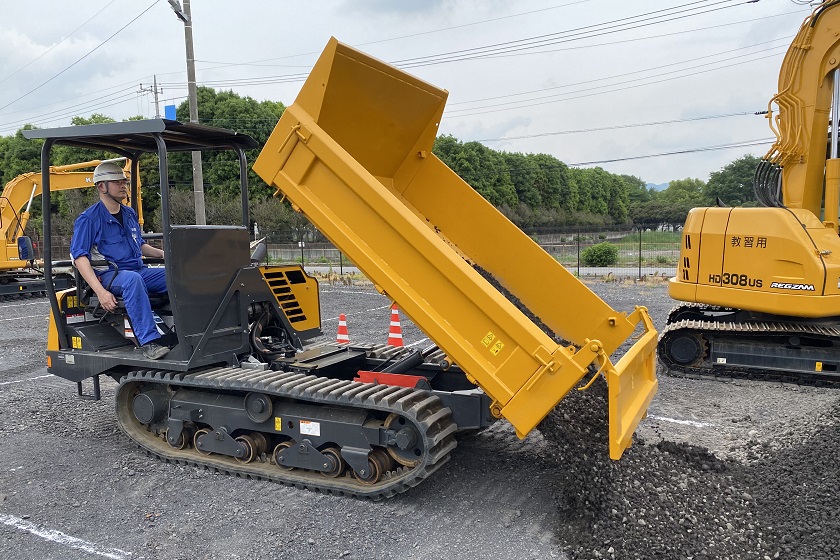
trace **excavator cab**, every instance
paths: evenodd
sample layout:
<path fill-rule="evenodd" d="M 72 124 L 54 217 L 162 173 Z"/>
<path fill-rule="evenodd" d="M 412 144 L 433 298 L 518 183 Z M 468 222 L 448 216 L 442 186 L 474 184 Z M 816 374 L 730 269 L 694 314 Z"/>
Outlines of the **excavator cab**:
<path fill-rule="evenodd" d="M 44 140 L 42 151 L 44 227 L 43 245 L 46 276 L 50 276 L 52 267 L 71 263 L 53 262 L 53 245 L 50 226 L 51 190 L 49 168 L 53 148 L 58 145 L 73 146 L 126 157 L 132 162 L 131 201 L 138 201 L 139 167 L 141 160 L 157 158 L 160 183 L 162 233 L 155 235 L 166 253 L 166 262 L 151 262 L 152 266 L 166 266 L 167 294 L 152 294 L 150 299 L 170 351 L 164 360 L 148 361 L 130 335 L 130 325 L 123 309 L 106 314 L 79 277 L 77 288 L 57 292 L 52 285 L 46 286 L 51 307 L 47 357 L 49 372 L 79 383 L 94 377 L 94 397 L 98 397 L 98 375 L 107 374 L 117 378 L 131 368 L 153 365 L 182 372 L 212 365 L 237 366 L 252 353 L 251 324 L 277 324 L 284 335 L 278 344 L 290 349 L 301 348 L 304 340 L 321 333 L 316 280 L 305 275 L 299 267 L 270 267 L 252 263 L 249 236 L 247 166 L 245 151 L 258 146 L 254 138 L 228 130 L 161 119 L 150 120 L 23 131 L 27 138 Z M 238 225 L 188 225 L 171 223 L 169 165 L 171 152 L 204 151 L 209 150 L 230 150 L 239 161 L 242 220 Z"/>

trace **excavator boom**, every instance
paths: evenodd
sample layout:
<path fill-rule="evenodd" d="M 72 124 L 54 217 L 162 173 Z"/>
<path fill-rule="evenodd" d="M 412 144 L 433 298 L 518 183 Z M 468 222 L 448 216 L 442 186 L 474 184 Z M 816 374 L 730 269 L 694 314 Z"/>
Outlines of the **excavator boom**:
<path fill-rule="evenodd" d="M 781 177 L 764 169 L 758 176 L 757 193 L 764 205 L 806 209 L 819 218 L 823 208 L 835 216 L 831 224 L 836 230 L 837 196 L 835 191 L 833 204 L 823 204 L 823 188 L 827 162 L 826 137 L 830 122 L 832 103 L 840 60 L 840 37 L 836 32 L 838 16 L 836 11 L 837 1 L 827 1 L 817 7 L 811 15 L 805 19 L 787 52 L 780 70 L 777 94 L 772 97 L 768 105 L 770 125 L 778 139 L 763 158 L 767 165 L 775 167 Z"/>
<path fill-rule="evenodd" d="M 617 459 L 630 444 L 633 432 L 658 388 L 654 372 L 656 333 L 645 308 L 639 307 L 629 315 L 615 311 L 540 248 L 431 153 L 448 93 L 331 39 L 293 105 L 288 107 L 255 163 L 253 170 L 292 202 L 386 294 L 492 399 L 491 412 L 510 421 L 520 437 L 525 437 L 583 377 L 593 363 L 606 375 L 610 390 L 610 455 Z M 486 273 L 573 347 L 560 344 L 541 330 L 484 277 Z M 616 365 L 609 356 L 638 329 L 642 336 Z"/>

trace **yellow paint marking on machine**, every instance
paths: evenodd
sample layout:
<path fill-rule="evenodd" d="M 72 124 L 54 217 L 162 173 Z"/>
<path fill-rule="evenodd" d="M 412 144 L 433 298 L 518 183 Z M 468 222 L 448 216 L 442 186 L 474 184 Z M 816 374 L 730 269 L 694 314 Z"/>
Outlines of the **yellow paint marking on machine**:
<path fill-rule="evenodd" d="M 645 308 L 639 307 L 629 315 L 616 312 L 508 220 L 431 153 L 448 93 L 331 39 L 293 105 L 288 107 L 252 168 L 298 208 L 378 286 L 450 357 L 493 399 L 492 413 L 509 420 L 520 437 L 525 437 L 583 377 L 595 361 L 610 383 L 610 457 L 619 458 L 658 387 L 653 368 L 656 333 Z M 550 338 L 483 277 L 477 268 L 489 274 L 555 332 L 578 347 L 564 347 Z M 615 366 L 608 357 L 638 329 L 642 336 Z"/>

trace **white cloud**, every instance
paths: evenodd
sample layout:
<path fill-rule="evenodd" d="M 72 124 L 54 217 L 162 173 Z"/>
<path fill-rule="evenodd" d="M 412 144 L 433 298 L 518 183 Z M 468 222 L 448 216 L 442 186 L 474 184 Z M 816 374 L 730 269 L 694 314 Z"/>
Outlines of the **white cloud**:
<path fill-rule="evenodd" d="M 413 67 L 409 72 L 451 92 L 441 128 L 464 140 L 518 136 L 529 137 L 488 146 L 511 151 L 549 153 L 568 163 L 627 158 L 771 137 L 763 117 L 736 117 L 631 128 L 616 126 L 760 110 L 775 92 L 781 56 L 809 9 L 786 2 L 757 2 L 623 31 L 613 27 L 587 39 L 577 38 L 499 56 Z M 636 15 L 672 9 L 676 4 L 662 0 L 627 2 L 619 0 L 526 0 L 522 2 L 437 0 L 429 2 L 387 2 L 383 0 L 303 2 L 193 0 L 192 7 L 198 82 L 253 97 L 292 103 L 302 82 L 293 76 L 306 74 L 331 35 L 391 63 L 442 54 L 462 55 L 490 45 L 514 46 L 526 38 L 545 38 L 569 29 L 585 35 L 609 21 L 620 23 Z M 71 116 L 101 112 L 116 118 L 153 114 L 153 98 L 138 91 L 157 75 L 166 103 L 180 103 L 186 96 L 184 28 L 165 2 L 156 2 L 150 10 L 77 65 L 67 68 L 148 7 L 151 1 L 124 0 L 77 3 L 47 0 L 36 2 L 5 2 L 2 9 L 4 24 L 0 32 L 0 80 L 47 50 L 102 9 L 94 19 L 30 67 L 0 84 L 0 108 L 63 70 L 59 78 L 0 111 L 0 134 L 12 134 L 24 121 L 52 127 L 68 123 Z M 702 179 L 745 153 L 762 154 L 766 146 L 602 163 L 607 171 L 636 175 L 653 184 L 690 176 Z M 550 134 L 585 129 L 603 129 L 573 134 Z"/>

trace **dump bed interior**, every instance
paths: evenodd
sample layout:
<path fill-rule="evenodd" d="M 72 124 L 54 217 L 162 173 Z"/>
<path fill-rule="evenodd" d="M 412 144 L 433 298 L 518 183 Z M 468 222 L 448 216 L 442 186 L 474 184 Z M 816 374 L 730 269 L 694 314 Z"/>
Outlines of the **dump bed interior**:
<path fill-rule="evenodd" d="M 655 392 L 654 357 L 656 334 L 644 308 L 638 308 L 629 315 L 614 311 L 431 153 L 448 93 L 331 39 L 293 105 L 288 107 L 254 165 L 254 170 L 300 210 L 469 375 L 494 401 L 492 412 L 509 420 L 522 438 L 579 382 L 593 362 L 603 369 L 611 386 L 611 456 L 619 458 Z M 559 336 L 575 345 L 568 347 L 552 339 L 475 269 L 483 269 Z M 607 359 L 639 327 L 642 335 L 616 367 Z"/>

